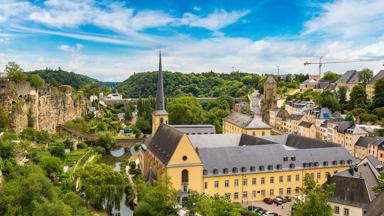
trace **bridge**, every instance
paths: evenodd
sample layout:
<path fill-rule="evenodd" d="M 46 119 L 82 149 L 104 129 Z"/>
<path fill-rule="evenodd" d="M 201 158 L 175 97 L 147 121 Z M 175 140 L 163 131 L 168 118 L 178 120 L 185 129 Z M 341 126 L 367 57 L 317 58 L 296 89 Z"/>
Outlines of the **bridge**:
<path fill-rule="evenodd" d="M 80 141 L 88 141 L 96 139 L 96 134 L 94 133 L 87 133 L 81 132 L 73 128 L 71 128 L 65 125 L 59 124 L 56 129 L 58 133 L 59 132 L 70 135 L 73 138 Z"/>
<path fill-rule="evenodd" d="M 129 148 L 136 144 L 137 143 L 142 143 L 144 142 L 144 138 L 127 138 L 119 139 L 120 138 L 116 139 L 116 146 L 125 148 Z"/>

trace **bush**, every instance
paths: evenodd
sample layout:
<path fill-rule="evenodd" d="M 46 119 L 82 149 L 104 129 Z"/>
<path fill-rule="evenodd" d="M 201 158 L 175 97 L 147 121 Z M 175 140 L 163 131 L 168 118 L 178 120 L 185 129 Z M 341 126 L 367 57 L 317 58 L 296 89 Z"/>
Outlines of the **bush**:
<path fill-rule="evenodd" d="M 50 146 L 49 147 L 49 151 L 51 154 L 52 155 L 59 158 L 64 159 L 65 155 L 65 144 L 63 143 L 58 142 L 56 143 L 55 143 Z"/>
<path fill-rule="evenodd" d="M 373 114 L 366 113 L 362 113 L 361 115 L 360 113 L 360 121 L 365 123 L 367 122 L 371 122 L 373 123 L 377 121 L 378 120 L 378 116 Z"/>
<path fill-rule="evenodd" d="M 87 144 L 83 142 L 79 142 L 77 145 L 77 148 L 80 149 L 85 149 L 89 146 Z"/>
<path fill-rule="evenodd" d="M 93 149 L 99 154 L 104 155 L 106 152 L 105 148 L 101 146 L 97 146 Z"/>

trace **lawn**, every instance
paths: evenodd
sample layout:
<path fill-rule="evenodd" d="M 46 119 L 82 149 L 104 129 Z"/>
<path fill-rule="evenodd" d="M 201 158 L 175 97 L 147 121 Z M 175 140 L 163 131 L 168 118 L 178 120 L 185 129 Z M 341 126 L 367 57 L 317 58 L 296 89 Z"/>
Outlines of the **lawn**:
<path fill-rule="evenodd" d="M 72 151 L 67 155 L 66 154 L 65 163 L 65 164 L 71 166 L 77 162 L 88 150 L 89 149 L 81 149 Z"/>

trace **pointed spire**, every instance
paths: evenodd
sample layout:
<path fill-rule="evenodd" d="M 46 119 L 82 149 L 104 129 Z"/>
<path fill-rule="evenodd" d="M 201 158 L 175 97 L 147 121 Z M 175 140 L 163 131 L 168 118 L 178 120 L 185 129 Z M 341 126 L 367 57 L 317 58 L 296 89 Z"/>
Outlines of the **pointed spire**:
<path fill-rule="evenodd" d="M 156 111 L 161 111 L 165 110 L 164 99 L 163 79 L 162 67 L 161 50 L 159 50 L 159 67 L 157 84 L 156 95 Z"/>

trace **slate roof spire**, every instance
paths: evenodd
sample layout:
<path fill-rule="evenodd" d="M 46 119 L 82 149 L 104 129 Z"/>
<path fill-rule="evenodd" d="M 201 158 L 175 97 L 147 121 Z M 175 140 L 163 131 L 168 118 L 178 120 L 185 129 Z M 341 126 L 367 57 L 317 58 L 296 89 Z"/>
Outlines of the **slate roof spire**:
<path fill-rule="evenodd" d="M 156 111 L 165 111 L 164 98 L 163 78 L 162 66 L 161 51 L 162 50 L 159 50 L 159 65 L 158 76 L 156 94 Z"/>

